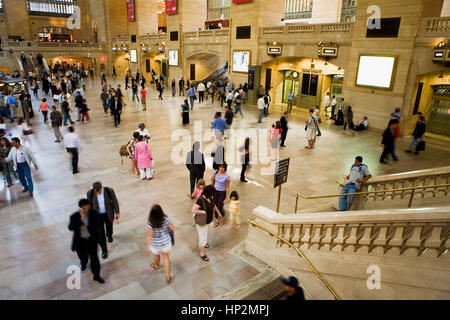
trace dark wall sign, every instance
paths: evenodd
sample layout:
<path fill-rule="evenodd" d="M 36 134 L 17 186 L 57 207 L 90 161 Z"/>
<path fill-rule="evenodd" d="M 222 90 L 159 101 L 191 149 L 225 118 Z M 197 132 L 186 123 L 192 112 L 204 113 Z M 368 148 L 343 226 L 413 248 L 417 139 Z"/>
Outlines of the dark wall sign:
<path fill-rule="evenodd" d="M 370 25 L 370 29 L 368 25 L 366 34 L 366 38 L 397 38 L 399 30 L 401 18 L 399 17 L 397 18 L 380 18 L 380 28 L 376 28 L 375 26 Z"/>
<path fill-rule="evenodd" d="M 248 74 L 248 89 L 250 90 L 254 90 L 254 84 L 255 70 L 251 69 L 249 69 Z"/>
<path fill-rule="evenodd" d="M 290 158 L 289 158 L 278 161 L 276 164 L 274 179 L 274 188 L 275 188 L 287 182 L 289 168 Z"/>

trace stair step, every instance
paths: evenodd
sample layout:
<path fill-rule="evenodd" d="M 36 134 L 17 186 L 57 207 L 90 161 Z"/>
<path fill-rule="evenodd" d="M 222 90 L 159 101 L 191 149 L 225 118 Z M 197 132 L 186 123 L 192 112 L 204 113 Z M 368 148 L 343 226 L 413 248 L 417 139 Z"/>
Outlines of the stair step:
<path fill-rule="evenodd" d="M 287 292 L 286 291 L 283 286 L 281 282 L 281 278 L 279 277 L 274 280 L 268 283 L 264 286 L 258 289 L 242 299 L 243 300 L 279 300 L 280 298 L 285 296 Z"/>

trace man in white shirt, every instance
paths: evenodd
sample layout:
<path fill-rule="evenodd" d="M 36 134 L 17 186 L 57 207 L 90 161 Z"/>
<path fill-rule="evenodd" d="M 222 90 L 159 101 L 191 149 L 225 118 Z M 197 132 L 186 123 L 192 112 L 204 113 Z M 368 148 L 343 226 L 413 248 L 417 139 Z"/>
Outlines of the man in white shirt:
<path fill-rule="evenodd" d="M 204 100 L 204 94 L 206 89 L 204 84 L 201 81 L 198 85 L 197 90 L 199 93 L 199 103 L 202 103 Z"/>
<path fill-rule="evenodd" d="M 207 90 L 208 89 L 210 88 L 212 84 L 211 81 L 209 81 L 206 86 Z"/>
<path fill-rule="evenodd" d="M 326 113 L 331 112 L 330 105 L 331 103 L 330 98 L 330 94 L 328 91 L 327 94 L 325 96 L 323 101 L 325 110 Z"/>
<path fill-rule="evenodd" d="M 140 123 L 137 130 L 134 131 L 137 132 L 144 137 L 144 138 L 147 143 L 149 138 L 150 140 L 150 135 L 149 131 L 145 128 L 145 124 L 144 123 Z"/>
<path fill-rule="evenodd" d="M 264 111 L 265 107 L 264 97 L 260 95 L 259 100 L 258 98 L 257 104 L 259 112 L 258 124 L 259 123 L 261 123 L 264 115 Z"/>
<path fill-rule="evenodd" d="M 337 102 L 336 98 L 333 94 L 331 104 L 331 115 L 330 119 L 334 119 L 333 118 L 335 114 L 335 111 Z"/>
<path fill-rule="evenodd" d="M 232 103 L 234 99 L 234 93 L 231 91 L 229 91 L 228 95 L 227 93 L 226 101 L 229 108 L 231 109 Z"/>
<path fill-rule="evenodd" d="M 360 188 L 362 183 L 363 183 L 372 177 L 371 173 L 369 171 L 367 166 L 362 163 L 363 159 L 360 155 L 355 158 L 355 163 L 351 167 L 349 175 L 347 175 L 345 184 L 341 191 L 341 194 L 356 193 Z M 339 201 L 339 210 L 344 211 L 349 210 L 352 204 L 354 196 L 344 196 L 340 196 Z M 350 197 L 350 202 L 348 205 L 348 198 Z"/>
<path fill-rule="evenodd" d="M 366 116 L 365 115 L 361 121 L 359 121 L 359 122 L 355 129 L 357 131 L 362 131 L 367 129 L 368 123 L 368 117 Z"/>
<path fill-rule="evenodd" d="M 78 167 L 78 161 L 79 157 L 78 153 L 79 145 L 79 141 L 78 136 L 74 133 L 74 129 L 71 125 L 68 129 L 69 133 L 64 136 L 64 144 L 66 148 L 67 152 L 72 154 L 72 162 L 73 174 L 77 174 L 79 172 Z"/>
<path fill-rule="evenodd" d="M 25 193 L 29 191 L 31 196 L 33 196 L 34 185 L 32 180 L 30 167 L 32 162 L 36 170 L 38 170 L 37 162 L 29 148 L 21 144 L 19 138 L 15 137 L 11 139 L 13 147 L 10 152 L 7 158 L 2 161 L 9 162 L 13 161 L 14 165 L 14 168 L 17 172 L 21 183 L 24 188 L 21 192 Z"/>

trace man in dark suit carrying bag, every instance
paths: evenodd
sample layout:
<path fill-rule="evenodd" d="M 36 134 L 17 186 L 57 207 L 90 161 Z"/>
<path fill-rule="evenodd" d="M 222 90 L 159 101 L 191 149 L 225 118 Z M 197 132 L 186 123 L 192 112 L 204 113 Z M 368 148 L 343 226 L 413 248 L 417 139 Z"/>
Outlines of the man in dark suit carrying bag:
<path fill-rule="evenodd" d="M 108 251 L 106 241 L 107 237 L 109 243 L 113 242 L 113 225 L 114 219 L 119 219 L 120 215 L 119 204 L 114 191 L 113 188 L 103 187 L 100 181 L 93 184 L 93 189 L 87 192 L 87 197 L 93 209 L 99 214 L 100 226 L 99 243 L 102 249 L 102 258 L 105 259 L 108 257 Z M 106 238 L 105 236 L 105 227 L 106 228 Z"/>
<path fill-rule="evenodd" d="M 187 153 L 186 162 L 186 166 L 190 173 L 190 185 L 191 195 L 192 195 L 196 184 L 199 179 L 203 179 L 206 166 L 205 167 L 204 155 L 200 151 L 200 144 L 197 140 L 193 145 L 193 150 Z"/>
<path fill-rule="evenodd" d="M 100 276 L 100 263 L 97 254 L 97 245 L 99 241 L 98 237 L 99 233 L 100 223 L 98 213 L 90 207 L 89 201 L 86 199 L 81 199 L 78 203 L 80 210 L 71 215 L 68 229 L 74 233 L 73 236 L 71 251 L 76 251 L 81 263 L 81 269 L 82 271 L 86 270 L 87 263 L 90 259 L 90 267 L 93 274 L 94 275 L 93 280 L 103 284 L 105 281 Z"/>

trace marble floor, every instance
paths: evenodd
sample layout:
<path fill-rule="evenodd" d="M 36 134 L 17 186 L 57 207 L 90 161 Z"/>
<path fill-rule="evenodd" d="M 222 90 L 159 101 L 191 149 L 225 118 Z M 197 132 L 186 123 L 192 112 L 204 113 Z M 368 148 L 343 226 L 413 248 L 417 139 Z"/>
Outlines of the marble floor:
<path fill-rule="evenodd" d="M 192 137 L 203 137 L 203 149 L 208 157 L 205 177 L 208 182 L 212 175 L 210 152 L 213 145 L 208 129 L 216 111 L 221 110 L 217 103 L 196 104 L 190 116 L 191 124 L 183 128 L 179 111 L 183 100 L 180 96 L 172 97 L 166 89 L 163 101 L 158 99 L 155 89 L 151 88 L 147 97 L 148 109 L 144 113 L 138 104 L 131 101 L 131 93 L 128 89 L 121 127 L 114 129 L 112 117 L 104 114 L 99 98 L 100 86 L 90 84 L 86 94 L 92 120 L 86 124 L 76 123 L 75 127 L 81 141 L 80 174 L 72 175 L 69 156 L 62 145 L 56 143 L 50 125 L 44 125 L 40 114 L 32 120 L 35 133 L 31 136 L 31 146 L 39 165 L 39 171 L 32 170 L 35 187 L 34 199 L 21 193 L 22 189 L 18 181 L 9 189 L 0 182 L 0 299 L 217 299 L 242 297 L 257 285 L 272 280 L 276 275 L 274 271 L 243 253 L 242 247 L 248 226 L 244 221 L 251 217 L 252 209 L 260 204 L 274 209 L 278 192 L 273 186 L 269 157 L 265 135 L 273 122 L 280 118 L 281 108 L 276 106 L 271 107 L 271 115 L 258 125 L 256 107 L 252 104 L 243 106 L 244 117 L 236 117 L 232 128 L 245 130 L 256 129 L 263 146 L 252 157 L 254 163 L 247 174 L 250 184 L 239 183 L 240 164 L 230 160 L 231 189 L 240 193 L 242 227 L 236 231 L 227 225 L 210 231 L 209 263 L 198 258 L 196 229 L 192 227 L 191 202 L 189 195 L 189 176 L 185 165 L 176 159 L 185 159 L 179 142 L 183 140 L 188 148 L 194 141 Z M 373 175 L 399 172 L 450 165 L 450 148 L 429 141 L 427 151 L 417 156 L 403 152 L 409 139 L 399 140 L 398 152 L 400 161 L 386 165 L 379 165 L 378 159 L 381 152 L 380 133 L 373 131 L 342 135 L 340 129 L 327 121 L 322 126 L 323 135 L 319 138 L 315 150 L 305 150 L 304 111 L 295 110 L 291 117 L 286 149 L 280 150 L 280 158 L 291 157 L 288 183 L 283 186 L 281 213 L 293 212 L 296 192 L 312 195 L 336 193 L 336 183 L 349 169 L 356 155 L 362 155 Z M 69 250 L 72 236 L 67 228 L 69 215 L 77 210 L 77 201 L 85 195 L 95 180 L 115 189 L 121 208 L 121 217 L 114 227 L 114 241 L 110 246 L 110 256 L 105 260 L 101 259 L 101 273 L 107 283 L 103 285 L 93 282 L 89 271 L 82 274 L 81 290 L 67 289 L 67 266 L 78 265 L 77 255 Z M 175 279 L 167 286 L 163 270 L 157 272 L 150 269 L 150 258 L 145 255 L 146 223 L 150 207 L 157 202 L 174 221 L 176 232 L 176 244 L 170 255 Z M 152 181 L 143 181 L 131 175 L 129 159 L 124 159 L 123 166 L 118 152 L 120 146 L 128 141 L 139 122 L 145 122 L 151 134 L 150 146 L 155 160 L 155 175 Z M 246 134 L 235 132 L 226 143 L 227 156 L 243 142 L 233 145 L 234 138 L 242 141 Z M 38 110 L 38 102 L 34 102 L 34 110 Z M 312 203 L 304 202 L 300 206 L 305 207 Z"/>

